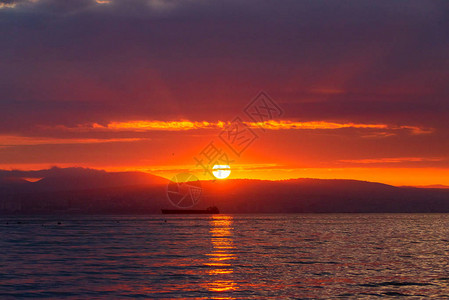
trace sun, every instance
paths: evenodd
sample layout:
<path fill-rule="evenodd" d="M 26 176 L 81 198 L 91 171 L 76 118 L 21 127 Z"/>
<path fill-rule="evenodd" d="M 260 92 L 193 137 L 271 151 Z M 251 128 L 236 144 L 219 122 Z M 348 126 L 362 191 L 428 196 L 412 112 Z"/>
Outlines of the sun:
<path fill-rule="evenodd" d="M 231 170 L 229 165 L 214 165 L 213 168 L 213 175 L 218 179 L 224 179 L 228 177 L 231 173 Z"/>

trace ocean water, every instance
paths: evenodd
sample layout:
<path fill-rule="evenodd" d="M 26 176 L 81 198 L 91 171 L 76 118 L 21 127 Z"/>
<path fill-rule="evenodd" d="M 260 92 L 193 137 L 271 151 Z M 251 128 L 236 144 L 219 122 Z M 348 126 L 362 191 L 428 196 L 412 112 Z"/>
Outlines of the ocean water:
<path fill-rule="evenodd" d="M 289 214 L 283 215 L 148 216 L 2 217 L 0 227 L 0 299 L 32 297 L 87 299 L 153 298 L 160 299 L 183 298 L 206 299 L 315 299 L 348 298 L 367 299 L 398 296 L 449 298 L 449 214 Z"/>

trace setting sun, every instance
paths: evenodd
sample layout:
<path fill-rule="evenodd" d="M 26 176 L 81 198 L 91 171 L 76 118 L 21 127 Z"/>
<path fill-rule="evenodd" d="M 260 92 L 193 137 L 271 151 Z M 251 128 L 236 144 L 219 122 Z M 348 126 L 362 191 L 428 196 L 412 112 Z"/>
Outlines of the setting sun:
<path fill-rule="evenodd" d="M 218 179 L 226 179 L 231 174 L 231 170 L 229 165 L 214 165 L 213 170 L 213 175 Z"/>

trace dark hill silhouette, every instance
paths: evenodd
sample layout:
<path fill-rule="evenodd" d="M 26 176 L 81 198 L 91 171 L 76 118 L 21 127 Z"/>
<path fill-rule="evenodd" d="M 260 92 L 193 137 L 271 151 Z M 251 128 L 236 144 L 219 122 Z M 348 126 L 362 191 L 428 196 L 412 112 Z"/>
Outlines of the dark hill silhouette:
<path fill-rule="evenodd" d="M 12 186 L 25 185 L 29 183 L 28 181 L 22 178 L 18 177 L 5 177 L 1 178 L 0 176 L 0 186 Z"/>
<path fill-rule="evenodd" d="M 71 213 L 75 212 L 86 213 L 139 213 L 143 208 L 146 213 L 160 211 L 150 207 L 156 205 L 158 199 L 164 199 L 165 191 L 168 180 L 158 176 L 140 172 L 108 172 L 100 170 L 81 168 L 52 168 L 47 170 L 31 171 L 10 171 L 0 170 L 0 213 L 49 213 L 62 212 Z M 35 182 L 30 182 L 22 178 L 43 178 Z"/>
<path fill-rule="evenodd" d="M 108 172 L 100 170 L 77 168 L 66 168 L 68 169 L 53 168 L 51 173 L 42 179 L 34 183 L 34 188 L 38 191 L 62 191 L 113 188 L 126 186 L 141 185 L 166 185 L 169 181 L 164 178 L 150 174 L 141 172 Z"/>
<path fill-rule="evenodd" d="M 3 193 L 14 193 L 21 190 L 21 191 L 25 191 L 29 189 L 31 187 L 31 183 L 22 178 L 18 177 L 0 177 L 0 195 Z"/>
<path fill-rule="evenodd" d="M 379 183 L 350 180 L 297 179 L 278 181 L 271 181 L 240 179 L 239 180 L 209 181 L 202 182 L 203 194 L 199 209 L 213 204 L 218 206 L 223 213 L 298 213 L 387 212 L 449 212 L 449 190 L 402 187 L 396 187 Z M 53 168 L 48 170 L 32 171 L 0 171 L 0 213 L 25 213 L 29 214 L 52 213 L 125 213 L 129 214 L 140 213 L 160 213 L 160 208 L 170 208 L 171 206 L 167 199 L 165 190 L 168 180 L 154 175 L 138 172 L 107 172 L 98 170 L 79 168 Z M 35 183 L 21 179 L 26 177 L 43 178 Z"/>
<path fill-rule="evenodd" d="M 350 180 L 292 179 L 284 181 L 266 181 L 236 180 L 209 182 L 203 184 L 205 191 L 205 197 L 212 199 L 223 211 L 232 212 L 262 212 L 266 213 L 275 212 L 315 212 L 319 213 L 350 212 L 449 212 L 449 191 L 444 190 L 409 188 L 401 188 L 378 183 Z M 231 196 L 223 192 L 231 190 Z"/>

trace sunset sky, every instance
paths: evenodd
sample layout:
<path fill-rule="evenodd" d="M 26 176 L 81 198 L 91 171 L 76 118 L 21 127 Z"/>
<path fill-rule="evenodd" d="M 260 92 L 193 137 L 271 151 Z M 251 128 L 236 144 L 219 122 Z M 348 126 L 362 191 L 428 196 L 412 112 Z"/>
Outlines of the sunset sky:
<path fill-rule="evenodd" d="M 170 178 L 179 172 L 190 171 L 207 180 L 197 160 L 211 142 L 231 159 L 231 178 L 285 179 L 306 177 L 321 178 L 346 178 L 381 182 L 396 185 L 416 185 L 449 184 L 449 1 L 312 1 L 100 0 L 0 0 L 0 169 L 38 170 L 54 166 L 80 166 L 114 171 L 139 170 Z M 254 135 L 254 140 L 238 155 L 220 138 L 237 117 Z M 252 120 L 245 110 L 262 90 L 278 109 L 266 123 Z"/>

